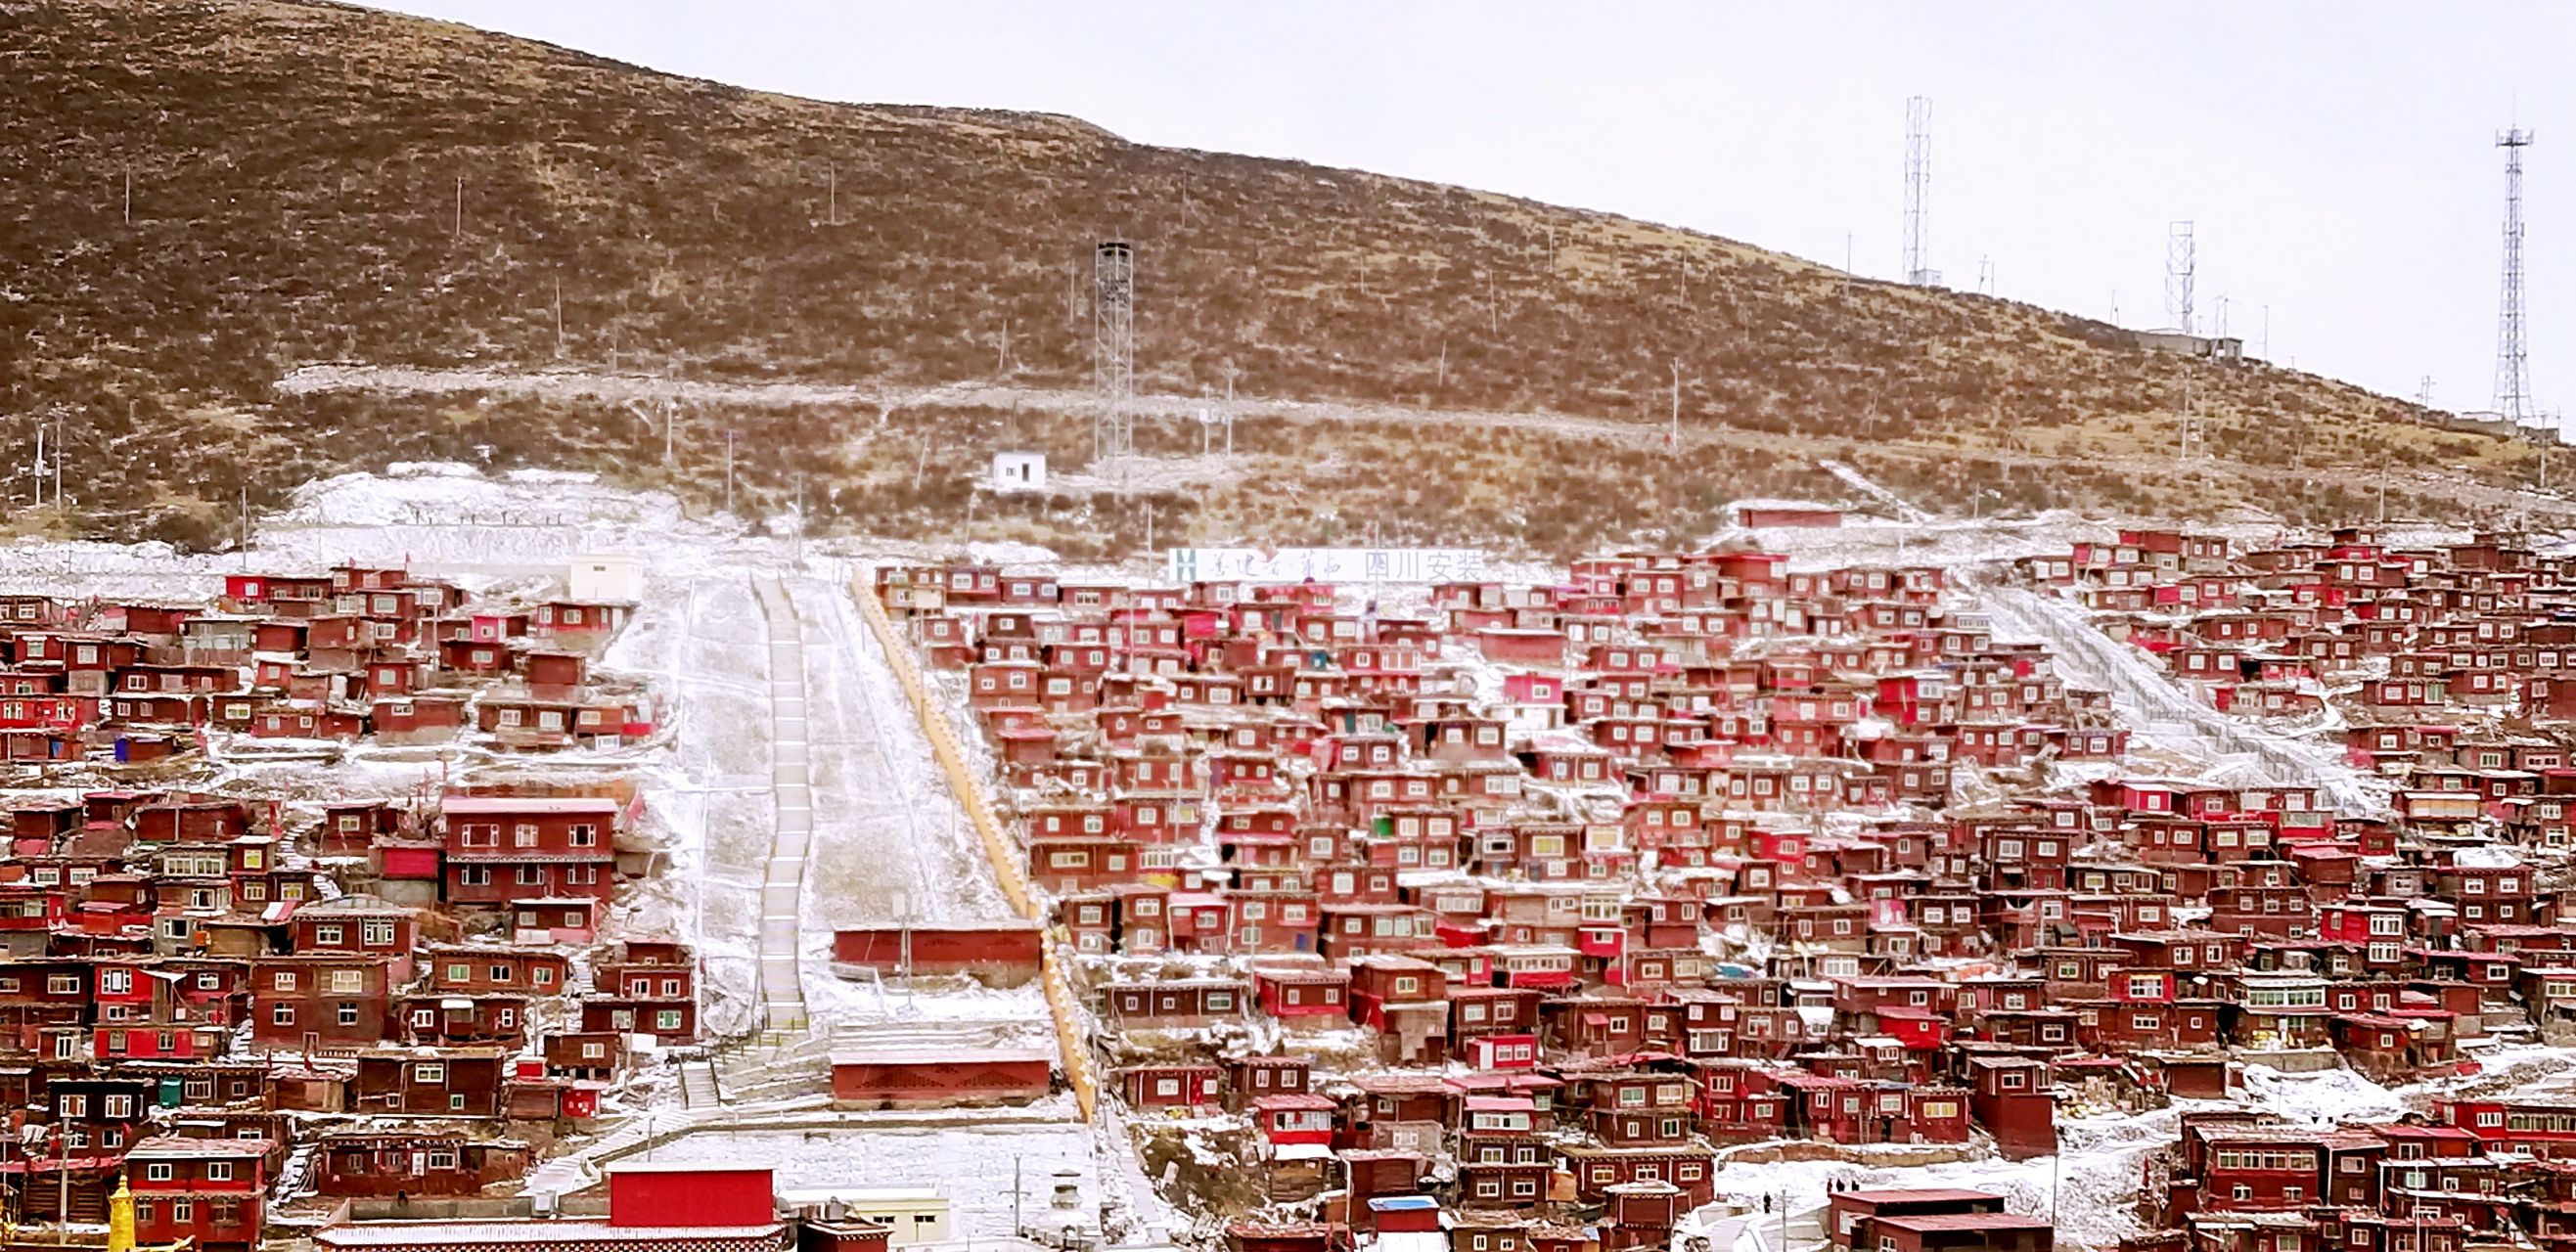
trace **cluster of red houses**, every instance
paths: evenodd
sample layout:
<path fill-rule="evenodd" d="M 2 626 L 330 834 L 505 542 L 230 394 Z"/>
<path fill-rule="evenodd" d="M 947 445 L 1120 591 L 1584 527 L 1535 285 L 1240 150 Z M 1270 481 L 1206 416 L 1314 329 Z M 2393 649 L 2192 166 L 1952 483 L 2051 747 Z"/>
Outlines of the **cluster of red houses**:
<path fill-rule="evenodd" d="M 627 605 L 554 600 L 530 604 L 477 604 L 454 585 L 401 570 L 350 564 L 311 576 L 232 574 L 214 604 L 68 599 L 32 594 L 0 595 L 0 761 L 41 766 L 91 761 L 142 762 L 194 751 L 210 732 L 274 739 L 429 743 L 470 735 L 512 750 L 612 744 L 652 731 L 652 705 L 636 692 L 595 684 L 586 658 L 624 621 Z"/>
<path fill-rule="evenodd" d="M 520 1176 L 559 1131 L 594 1116 L 601 1092 L 646 1048 L 698 1040 L 696 958 L 683 943 L 604 940 L 602 925 L 618 884 L 648 870 L 649 854 L 625 839 L 639 808 L 630 783 L 450 785 L 429 796 L 288 803 L 188 787 L 189 760 L 173 757 L 106 790 L 41 786 L 0 799 L 0 1102 L 17 1128 L 0 1154 L 0 1203 L 10 1221 L 101 1221 L 120 1183 L 129 1190 L 139 1240 L 219 1249 L 256 1246 L 282 1200 L 465 1194 Z M 433 726 L 454 735 L 479 711 L 488 746 L 538 748 L 621 738 L 638 730 L 634 700 L 596 696 L 584 657 L 624 615 L 617 606 L 554 604 L 467 609 L 455 589 L 387 570 L 344 567 L 318 578 L 233 577 L 219 610 L 0 597 L 0 624 L 12 661 L 0 684 L 0 719 L 48 750 L 13 754 L 22 762 L 100 764 L 111 741 L 122 759 L 144 729 L 418 742 Z"/>
<path fill-rule="evenodd" d="M 2356 715 L 2346 746 L 2366 763 L 2413 752 L 2419 745 L 2381 735 L 2381 721 L 2396 732 L 2442 708 L 2481 714 L 2523 714 L 2562 722 L 2576 717 L 2576 627 L 2561 558 L 2541 557 L 2498 534 L 2423 549 L 2391 547 L 2372 529 L 2347 526 L 2321 540 L 2233 554 L 2224 539 L 2168 530 L 2124 530 L 2113 544 L 2078 543 L 2069 554 L 2022 558 L 2020 566 L 2035 582 L 2061 588 L 2092 610 L 2105 631 L 2162 657 L 2176 679 L 2219 709 L 2260 718 L 2301 718 L 2322 712 L 2331 690 L 2352 692 L 2333 701 Z M 2501 755 L 2496 766 L 2523 768 Z"/>
<path fill-rule="evenodd" d="M 2109 694 L 2068 684 L 2044 645 L 2001 642 L 1936 567 L 1801 569 L 1774 552 L 1636 553 L 1575 562 L 1555 584 L 1442 583 L 1392 609 L 1369 591 L 1308 584 L 1139 587 L 972 565 L 883 569 L 876 588 L 988 740 L 1026 864 L 1091 1001 L 1106 1089 L 1135 1109 L 1234 1113 L 1264 1166 L 1347 1191 L 1339 1220 L 1365 1226 L 1371 1198 L 1421 1193 L 1516 1227 L 1648 1186 L 1707 1200 L 1716 1146 L 1776 1137 L 1945 1145 L 1988 1137 L 2009 1156 L 2051 1152 L 2055 1095 L 2074 1089 L 2224 1098 L 2235 1064 L 2343 1062 L 2386 1080 L 2454 1072 L 2481 1040 L 2576 1023 L 2576 925 L 2535 863 L 2564 847 L 2576 778 L 2544 724 L 2576 711 L 2576 661 L 2560 680 L 2559 631 L 2576 642 L 2576 564 L 2497 540 L 2401 552 L 2351 530 L 2321 543 L 2240 554 L 2220 539 L 2159 530 L 2023 563 L 2025 580 L 2080 601 L 2111 635 L 2165 656 L 2177 679 L 2244 717 L 2350 709 L 2352 762 L 2388 776 L 2393 812 L 2336 812 L 2321 779 L 2266 785 L 2159 776 L 2134 758 Z M 1357 1034 L 1363 1069 L 1244 1051 L 1248 1024 Z M 2480 697 L 2500 716 L 2468 729 L 2397 697 L 2426 690 Z"/>
<path fill-rule="evenodd" d="M 2325 1128 L 2229 1109 L 2184 1113 L 2180 1141 L 2146 1159 L 2139 1215 L 2154 1233 L 2124 1242 L 2125 1252 L 2177 1252 L 2204 1247 L 2239 1252 L 2456 1252 L 2475 1247 L 2557 1247 L 2576 1236 L 2576 1101 L 2516 1097 L 2447 1097 L 2434 1099 L 2429 1112 L 2380 1123 L 2348 1123 Z"/>

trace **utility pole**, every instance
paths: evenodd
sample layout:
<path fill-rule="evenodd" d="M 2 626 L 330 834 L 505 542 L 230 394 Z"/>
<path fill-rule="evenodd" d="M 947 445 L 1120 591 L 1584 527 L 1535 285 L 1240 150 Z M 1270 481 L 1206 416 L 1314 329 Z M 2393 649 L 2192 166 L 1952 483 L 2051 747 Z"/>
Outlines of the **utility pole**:
<path fill-rule="evenodd" d="M 837 172 L 836 165 L 827 165 L 828 223 L 834 226 L 838 226 L 837 209 Z"/>
<path fill-rule="evenodd" d="M 728 515 L 734 512 L 734 445 L 738 432 L 730 429 L 726 432 L 725 453 L 725 510 Z"/>
<path fill-rule="evenodd" d="M 2188 459 L 2193 441 L 2193 421 L 2191 391 L 2191 379 L 2188 364 L 2183 371 L 2181 408 L 2178 420 L 2178 457 Z"/>
<path fill-rule="evenodd" d="M 553 309 L 555 336 L 555 356 L 560 359 L 564 354 L 564 335 L 562 309 L 562 282 L 559 274 L 554 281 L 554 292 Z"/>
<path fill-rule="evenodd" d="M 247 488 L 246 483 L 239 487 L 239 538 L 237 547 L 241 569 L 247 570 L 249 543 L 248 533 Z"/>
<path fill-rule="evenodd" d="M 1680 379 L 1677 359 L 1671 361 L 1672 383 L 1670 429 L 1668 436 L 1668 443 L 1677 453 L 1678 449 L 1678 412 L 1680 396 Z"/>
<path fill-rule="evenodd" d="M 452 239 L 461 237 L 462 204 L 465 182 L 464 176 L 460 172 L 455 179 L 455 196 L 451 235 Z"/>
<path fill-rule="evenodd" d="M 1144 504 L 1143 513 L 1146 523 L 1145 549 L 1150 554 L 1154 548 L 1155 526 L 1157 511 L 1156 506 L 1149 500 Z"/>
<path fill-rule="evenodd" d="M 123 187 L 123 223 L 127 225 L 131 224 L 131 209 L 132 171 L 130 165 L 124 170 Z"/>

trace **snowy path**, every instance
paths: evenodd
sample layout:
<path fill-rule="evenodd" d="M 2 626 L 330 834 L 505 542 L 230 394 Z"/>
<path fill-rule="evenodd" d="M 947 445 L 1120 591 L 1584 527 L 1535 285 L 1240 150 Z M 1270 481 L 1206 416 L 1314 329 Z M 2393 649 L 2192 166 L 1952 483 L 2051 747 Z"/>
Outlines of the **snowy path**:
<path fill-rule="evenodd" d="M 2107 690 L 2138 739 L 2208 764 L 2211 779 L 2241 778 L 2254 783 L 2319 786 L 2337 812 L 2353 816 L 2384 812 L 2389 802 L 2384 784 L 2369 780 L 2326 746 L 2260 728 L 2190 698 L 2143 656 L 2099 630 L 2070 602 L 2022 589 L 1986 588 L 1977 597 L 1994 624 L 1996 636 L 2044 642 L 2055 655 L 2060 675 L 2075 684 Z"/>
<path fill-rule="evenodd" d="M 801 900 L 815 815 L 812 790 L 802 625 L 786 588 L 775 576 L 762 576 L 756 583 L 765 619 L 772 732 L 770 747 L 774 820 L 772 846 L 762 879 L 759 942 L 760 990 L 764 1025 L 773 1030 L 802 1030 L 807 1023 L 801 972 Z"/>
<path fill-rule="evenodd" d="M 794 579 L 788 587 L 806 634 L 803 662 L 810 724 L 815 815 L 811 873 L 803 900 L 809 999 L 819 1020 L 831 1017 L 836 1003 L 859 1017 L 875 1011 L 878 1000 L 833 976 L 828 967 L 830 934 L 840 926 L 889 923 L 907 915 L 923 922 L 994 920 L 1014 917 L 963 811 L 950 791 L 898 681 L 841 585 L 826 579 Z"/>
<path fill-rule="evenodd" d="M 619 928 L 621 934 L 694 938 L 706 971 L 704 1015 L 710 1031 L 731 1036 L 758 1029 L 759 889 L 772 848 L 772 776 L 768 750 L 771 723 L 760 607 L 749 580 L 734 574 L 654 579 L 602 665 L 647 679 L 672 705 L 668 757 L 643 773 L 647 821 L 664 833 L 670 862 L 664 871 L 639 884 Z"/>
<path fill-rule="evenodd" d="M 840 923 L 895 920 L 903 909 L 924 921 L 996 920 L 1014 916 L 958 803 L 933 759 L 931 749 L 894 674 L 840 586 L 829 582 L 799 580 L 793 590 L 813 636 L 808 658 L 816 748 L 815 784 L 825 820 L 818 834 L 815 907 Z"/>

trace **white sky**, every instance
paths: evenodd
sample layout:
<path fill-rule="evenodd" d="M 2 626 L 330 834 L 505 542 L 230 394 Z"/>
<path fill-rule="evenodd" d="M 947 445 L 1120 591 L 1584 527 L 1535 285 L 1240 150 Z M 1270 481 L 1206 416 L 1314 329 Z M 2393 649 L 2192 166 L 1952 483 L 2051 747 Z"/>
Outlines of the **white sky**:
<path fill-rule="evenodd" d="M 1929 256 L 1951 286 L 1973 289 L 1989 257 L 1998 294 L 2102 318 L 2134 327 L 2164 326 L 2167 223 L 2196 222 L 2199 327 L 2238 335 L 2276 358 L 2411 398 L 2428 373 L 2438 406 L 2482 410 L 2493 398 L 2504 176 L 2493 135 L 2513 120 L 2539 135 L 2525 162 L 2532 388 L 2540 409 L 2576 406 L 2576 90 L 2566 69 L 2576 44 L 2576 6 L 2277 1 L 2249 5 L 1628 3 L 1597 6 L 1510 2 L 968 3 L 957 0 L 398 0 L 386 6 L 534 37 L 659 69 L 821 99 L 1043 110 L 1079 116 L 1139 142 L 1285 157 L 1488 189 L 1672 223 L 1840 265 L 1849 231 L 1854 269 L 1892 278 L 1901 265 L 1905 97 L 1933 97 Z"/>

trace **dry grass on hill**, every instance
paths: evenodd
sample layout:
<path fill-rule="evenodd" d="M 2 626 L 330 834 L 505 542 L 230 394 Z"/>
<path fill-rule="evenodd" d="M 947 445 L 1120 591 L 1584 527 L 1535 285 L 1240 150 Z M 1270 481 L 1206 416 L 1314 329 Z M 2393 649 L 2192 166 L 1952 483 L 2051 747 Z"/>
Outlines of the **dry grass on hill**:
<path fill-rule="evenodd" d="M 306 362 L 569 369 L 912 388 L 975 381 L 1062 392 L 1089 381 L 1088 245 L 1111 234 L 1136 240 L 1141 258 L 1140 384 L 1158 393 L 1426 410 L 1330 424 L 1253 417 L 1237 426 L 1242 463 L 1225 483 L 1156 500 L 1160 534 L 1479 539 L 1556 552 L 1645 532 L 1702 534 L 1733 497 L 1848 493 L 1811 464 L 1828 447 L 1931 508 L 2077 506 L 2192 515 L 2252 507 L 2299 521 L 2349 515 L 2384 464 L 2490 490 L 2531 477 L 2530 450 L 2508 440 L 2422 428 L 2413 406 L 2291 370 L 2192 364 L 2135 349 L 2112 327 L 2020 304 L 1867 282 L 1723 239 L 1461 189 L 1277 161 L 1145 147 L 1062 117 L 814 103 L 654 73 L 545 45 L 395 15 L 291 0 L 0 0 L 16 56 L 0 82 L 0 145 L 14 155 L 0 204 L 10 241 L 0 279 L 1 449 L 31 439 L 31 422 L 64 413 L 89 530 L 212 541 L 239 487 L 264 500 L 310 475 L 419 455 L 591 468 L 711 500 L 720 489 L 720 440 L 703 440 L 666 467 L 651 414 L 596 400 L 277 393 L 280 374 Z M 1138 501 L 978 499 L 962 481 L 1001 440 L 1085 458 L 1088 424 L 1071 412 L 708 405 L 685 413 L 688 430 L 742 430 L 749 490 L 774 501 L 803 473 L 827 514 L 850 526 L 935 534 L 1001 526 L 1099 548 L 1142 538 Z M 1491 429 L 1430 413 L 1553 413 L 1617 423 L 1607 434 Z M 2186 377 L 2208 420 L 2207 458 L 2176 463 L 2174 413 Z M 1147 446 L 1195 452 L 1196 427 L 1147 422 Z M 1661 442 L 1674 365 L 1681 367 L 1683 447 Z"/>

